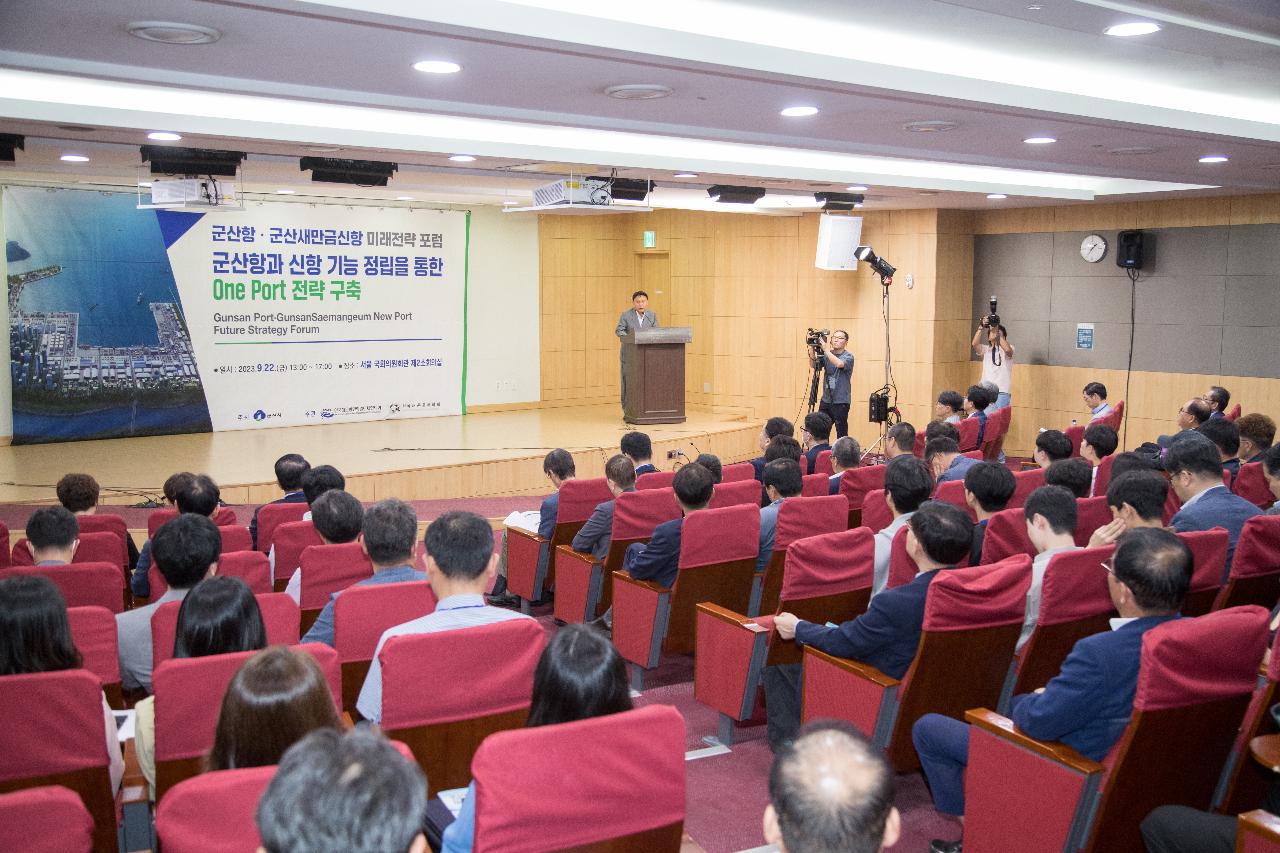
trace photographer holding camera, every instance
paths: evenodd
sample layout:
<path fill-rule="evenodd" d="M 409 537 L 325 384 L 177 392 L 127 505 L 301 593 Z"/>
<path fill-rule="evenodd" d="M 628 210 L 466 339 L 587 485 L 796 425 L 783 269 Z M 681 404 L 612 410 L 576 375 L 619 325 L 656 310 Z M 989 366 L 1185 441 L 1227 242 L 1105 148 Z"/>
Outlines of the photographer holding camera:
<path fill-rule="evenodd" d="M 810 360 L 812 368 L 816 370 L 820 366 L 824 373 L 823 390 L 819 410 L 831 418 L 835 426 L 837 438 L 846 436 L 848 432 L 848 417 L 851 400 L 851 379 L 855 356 L 845 349 L 849 336 L 847 331 L 838 329 L 829 334 L 824 330 L 819 331 L 811 330 L 807 342 L 810 349 Z"/>
<path fill-rule="evenodd" d="M 977 355 L 983 359 L 982 381 L 990 381 L 996 385 L 999 391 L 996 402 L 986 411 L 990 412 L 1010 406 L 1011 394 L 1012 370 L 1014 359 L 1014 346 L 1009 343 L 1007 330 L 1000 322 L 1000 316 L 996 313 L 997 301 L 994 295 L 990 301 L 990 313 L 984 317 L 973 338 L 971 346 Z"/>

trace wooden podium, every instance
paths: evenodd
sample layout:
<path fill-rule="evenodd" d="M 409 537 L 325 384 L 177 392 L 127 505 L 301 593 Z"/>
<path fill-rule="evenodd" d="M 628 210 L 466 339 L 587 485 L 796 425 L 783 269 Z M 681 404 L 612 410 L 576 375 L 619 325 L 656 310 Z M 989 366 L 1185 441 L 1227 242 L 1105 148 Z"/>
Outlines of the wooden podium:
<path fill-rule="evenodd" d="M 687 327 L 659 327 L 641 329 L 622 338 L 627 393 L 624 402 L 624 420 L 629 423 L 640 424 L 681 423 L 685 421 L 685 345 L 692 340 L 691 328 Z"/>

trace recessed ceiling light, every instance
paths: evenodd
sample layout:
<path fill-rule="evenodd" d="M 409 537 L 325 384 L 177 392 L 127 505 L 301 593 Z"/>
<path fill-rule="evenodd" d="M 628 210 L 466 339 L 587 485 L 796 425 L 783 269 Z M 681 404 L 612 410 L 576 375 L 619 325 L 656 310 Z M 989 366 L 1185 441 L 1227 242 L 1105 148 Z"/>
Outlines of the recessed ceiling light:
<path fill-rule="evenodd" d="M 148 139 L 156 141 L 179 141 L 182 139 L 181 135 L 173 132 L 157 131 L 152 131 L 147 134 Z"/>
<path fill-rule="evenodd" d="M 152 187 L 152 182 L 148 181 L 141 181 L 137 183 L 139 187 L 149 188 Z"/>
<path fill-rule="evenodd" d="M 471 155 L 457 154 L 458 155 L 453 155 L 448 158 L 450 161 L 457 162 L 473 162 L 477 158 Z"/>
<path fill-rule="evenodd" d="M 413 64 L 413 69 L 423 73 L 438 74 L 452 74 L 461 71 L 461 66 L 455 62 L 444 60 L 423 60 Z"/>
<path fill-rule="evenodd" d="M 869 188 L 867 186 L 859 185 L 852 185 L 845 188 L 850 192 L 866 192 Z"/>
<path fill-rule="evenodd" d="M 1199 158 L 1199 162 L 1209 164 L 1228 162 L 1229 158 L 1224 155 L 1207 155 Z"/>
<path fill-rule="evenodd" d="M 78 163 L 88 162 L 90 158 L 87 156 L 79 154 L 68 153 L 61 155 L 60 160 L 65 162 Z"/>
<path fill-rule="evenodd" d="M 1107 28 L 1104 32 L 1105 35 L 1120 37 L 1128 37 L 1144 35 L 1157 32 L 1162 28 L 1154 22 L 1131 22 L 1115 25 Z"/>
<path fill-rule="evenodd" d="M 987 199 L 994 200 L 1002 200 L 1008 198 L 1007 194 L 999 193 L 992 193 L 987 195 Z"/>
<path fill-rule="evenodd" d="M 284 195 L 295 194 L 295 191 L 291 189 L 277 189 L 274 193 Z"/>
<path fill-rule="evenodd" d="M 957 122 L 944 120 L 922 120 L 905 123 L 902 127 L 904 131 L 916 133 L 928 133 L 947 132 L 955 129 L 959 126 Z"/>
<path fill-rule="evenodd" d="M 1034 136 L 1023 139 L 1024 144 L 1039 145 L 1056 143 L 1056 138 L 1047 136 Z"/>
<path fill-rule="evenodd" d="M 415 197 L 406 195 L 398 196 L 396 198 L 397 201 L 413 201 Z"/>
<path fill-rule="evenodd" d="M 603 92 L 608 96 L 616 99 L 631 100 L 641 100 L 665 98 L 673 94 L 673 90 L 667 86 L 659 84 L 624 84 L 607 87 Z"/>
<path fill-rule="evenodd" d="M 126 24 L 126 30 L 133 36 L 149 41 L 177 45 L 193 45 L 208 44 L 218 41 L 222 33 L 216 29 L 191 24 L 159 21 L 138 21 Z"/>
<path fill-rule="evenodd" d="M 780 111 L 780 115 L 787 117 L 806 117 L 816 115 L 821 111 L 816 106 L 798 105 L 784 108 Z"/>
<path fill-rule="evenodd" d="M 681 173 L 676 173 L 672 176 L 677 179 L 693 179 L 698 177 L 697 173 L 687 172 L 679 172 Z"/>

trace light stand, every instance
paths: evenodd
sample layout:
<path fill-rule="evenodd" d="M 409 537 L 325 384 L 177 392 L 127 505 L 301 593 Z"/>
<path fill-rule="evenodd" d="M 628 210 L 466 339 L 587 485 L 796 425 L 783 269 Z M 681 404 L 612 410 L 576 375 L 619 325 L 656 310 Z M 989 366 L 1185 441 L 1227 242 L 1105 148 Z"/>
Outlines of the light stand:
<path fill-rule="evenodd" d="M 879 422 L 881 426 L 881 436 L 864 452 L 860 461 L 865 460 L 878 446 L 887 443 L 887 434 L 897 410 L 896 403 L 896 386 L 893 379 L 890 331 L 890 287 L 897 269 L 875 254 L 870 246 L 859 246 L 855 251 L 855 258 L 868 263 L 874 273 L 879 277 L 882 288 L 882 311 L 885 327 L 884 385 L 869 399 L 869 409 L 876 410 L 876 397 L 883 397 L 885 403 L 883 418 L 872 417 L 871 422 Z"/>

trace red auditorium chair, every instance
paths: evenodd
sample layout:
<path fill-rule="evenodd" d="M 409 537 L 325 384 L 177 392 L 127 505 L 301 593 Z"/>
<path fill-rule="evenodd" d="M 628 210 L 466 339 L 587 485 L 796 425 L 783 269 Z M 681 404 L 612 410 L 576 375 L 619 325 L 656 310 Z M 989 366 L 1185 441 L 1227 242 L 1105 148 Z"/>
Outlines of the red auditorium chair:
<path fill-rule="evenodd" d="M 278 769 L 273 766 L 214 771 L 189 778 L 173 786 L 156 810 L 156 833 L 163 853 L 239 853 L 260 849 L 261 841 L 256 824 L 257 803 Z"/>
<path fill-rule="evenodd" d="M 1236 815 L 1264 801 L 1268 788 L 1276 777 L 1272 771 L 1251 757 L 1250 744 L 1254 737 L 1275 735 L 1280 729 L 1269 711 L 1277 700 L 1277 684 L 1280 680 L 1280 633 L 1276 641 L 1272 643 L 1270 663 L 1254 692 L 1215 797 L 1215 811 L 1221 814 Z"/>
<path fill-rule="evenodd" d="M 1116 403 L 1108 414 L 1095 422 L 1097 423 L 1109 426 L 1118 433 L 1120 432 L 1122 423 L 1125 406 L 1125 402 L 1122 400 Z"/>
<path fill-rule="evenodd" d="M 1006 508 L 1019 508 L 1023 506 L 1028 496 L 1036 489 L 1045 485 L 1044 474 L 1044 469 L 1036 468 L 1014 473 L 1015 491 Z"/>
<path fill-rule="evenodd" d="M 34 853 L 88 853 L 93 849 L 94 833 L 94 820 L 77 794 L 63 786 L 52 785 L 30 788 L 0 795 L 0 850 Z"/>
<path fill-rule="evenodd" d="M 103 692 L 112 708 L 124 709 L 118 651 L 118 638 L 115 618 L 108 609 L 97 606 L 69 606 L 67 613 L 74 644 L 83 657 L 83 668 L 94 674 L 100 681 Z"/>
<path fill-rule="evenodd" d="M 1093 488 L 1092 493 L 1094 497 L 1105 497 L 1111 477 L 1111 471 L 1115 456 L 1114 453 L 1101 459 L 1097 467 L 1093 482 Z"/>
<path fill-rule="evenodd" d="M 343 706 L 348 711 L 353 711 L 379 640 L 385 630 L 434 612 L 437 601 L 430 584 L 424 580 L 351 587 L 336 599 L 334 611 L 334 645 L 342 667 Z"/>
<path fill-rule="evenodd" d="M 1181 506 L 1181 501 L 1172 487 L 1170 487 L 1167 492 L 1167 496 L 1163 510 L 1163 523 L 1167 526 L 1170 522 L 1172 518 L 1179 510 Z"/>
<path fill-rule="evenodd" d="M 926 713 L 939 713 L 960 719 L 967 709 L 999 700 L 1025 613 L 1026 596 L 1031 582 L 1030 558 L 1020 555 L 995 565 L 941 571 L 929 586 L 920 644 L 914 661 L 902 680 L 891 678 L 870 665 L 828 655 L 808 646 L 804 649 L 802 721 L 832 717 L 851 722 L 885 751 L 896 772 L 907 772 L 920 766 L 910 735 L 913 724 Z"/>
<path fill-rule="evenodd" d="M 155 724 L 156 802 L 160 804 L 171 787 L 204 771 L 205 756 L 212 747 L 223 697 L 230 682 L 241 667 L 256 652 L 243 652 L 194 658 L 165 660 L 153 672 L 155 703 Z M 291 647 L 312 655 L 324 673 L 332 694 L 336 709 L 341 713 L 341 673 L 336 652 L 329 646 L 317 642 Z"/>
<path fill-rule="evenodd" d="M 830 477 L 834 472 L 833 466 L 831 461 L 832 453 L 830 450 L 824 450 L 819 452 L 814 464 L 814 473 L 824 475 Z"/>
<path fill-rule="evenodd" d="M 997 461 L 1002 450 L 1004 440 L 1010 427 L 1012 408 L 1007 406 L 989 415 L 981 448 L 981 458 L 987 461 Z"/>
<path fill-rule="evenodd" d="M 252 542 L 252 537 L 246 525 L 232 525 L 218 527 L 222 542 L 222 554 L 235 553 L 254 550 Z"/>
<path fill-rule="evenodd" d="M 1091 536 L 1099 528 L 1104 526 L 1112 521 L 1113 516 L 1104 496 L 1088 498 L 1078 498 L 1076 502 L 1077 510 L 1077 524 L 1074 536 L 1075 544 L 1081 547 L 1087 546 Z"/>
<path fill-rule="evenodd" d="M 842 473 L 839 485 L 839 494 L 845 497 L 848 503 L 849 515 L 848 528 L 852 529 L 861 526 L 870 526 L 862 523 L 862 513 L 865 499 L 868 492 L 878 489 L 883 489 L 885 472 L 885 465 L 870 465 L 846 470 Z"/>
<path fill-rule="evenodd" d="M 952 504 L 965 511 L 972 521 L 976 523 L 976 514 L 968 505 L 965 500 L 965 488 L 963 480 L 952 480 L 936 484 L 936 489 L 932 497 L 936 500 Z"/>
<path fill-rule="evenodd" d="M 248 549 L 221 553 L 218 562 L 218 575 L 240 577 L 255 594 L 263 594 L 272 592 L 271 573 L 268 557 L 255 549 Z"/>
<path fill-rule="evenodd" d="M 728 465 L 722 466 L 722 483 L 728 483 L 751 479 L 754 479 L 754 467 L 748 462 L 741 462 Z"/>
<path fill-rule="evenodd" d="M 62 593 L 68 607 L 89 606 L 104 607 L 112 613 L 120 613 L 124 611 L 122 578 L 119 567 L 110 562 L 82 563 L 61 565 L 35 566 L 14 566 L 3 571 L 1 576 L 34 575 L 46 577 L 54 583 Z"/>
<path fill-rule="evenodd" d="M 77 516 L 80 534 L 91 533 L 109 533 L 118 541 L 118 550 L 112 562 L 126 570 L 130 569 L 127 543 L 129 536 L 128 530 L 124 519 L 116 514 L 98 513 Z"/>
<path fill-rule="evenodd" d="M 1243 464 L 1232 488 L 1233 492 L 1258 506 L 1262 509 L 1268 509 L 1274 504 L 1275 498 L 1265 478 L 1262 462 Z"/>
<path fill-rule="evenodd" d="M 288 595 L 281 593 L 255 594 L 265 626 L 269 645 L 282 644 L 290 645 L 298 643 L 300 636 L 299 630 L 300 618 L 298 607 Z M 151 617 L 153 670 L 163 662 L 172 659 L 181 601 L 171 601 L 162 605 L 154 611 Z"/>
<path fill-rule="evenodd" d="M 78 564 L 87 563 L 107 563 L 116 568 L 117 574 L 120 573 L 119 543 L 115 534 L 107 532 L 80 533 L 78 546 L 72 557 L 72 563 Z M 35 562 L 28 542 L 25 538 L 21 538 L 12 547 L 12 566 L 32 566 Z"/>
<path fill-rule="evenodd" d="M 1079 639 L 1109 630 L 1109 621 L 1115 614 L 1102 562 L 1111 558 L 1115 546 L 1058 553 L 1050 559 L 1043 578 L 1040 609 L 1036 625 L 1015 662 L 1015 674 L 1001 700 L 1001 707 L 1005 707 L 1012 696 L 1028 693 L 1042 687 L 1058 674 L 1065 659 Z"/>
<path fill-rule="evenodd" d="M 0 794 L 51 785 L 60 785 L 76 793 L 93 819 L 93 850 L 102 851 L 117 850 L 117 804 L 111 785 L 99 678 L 86 670 L 79 669 L 31 674 L 0 676 L 0 787 Z"/>
<path fill-rule="evenodd" d="M 1025 515 L 1022 506 L 1008 508 L 996 513 L 988 521 L 984 535 L 981 559 L 982 564 L 995 563 L 1015 555 L 1024 554 L 1033 558 L 1037 552 L 1027 536 Z"/>
<path fill-rule="evenodd" d="M 10 532 L 8 527 L 0 521 L 0 568 L 5 568 L 11 564 L 11 555 Z"/>
<path fill-rule="evenodd" d="M 885 500 L 885 491 L 882 487 L 867 492 L 863 500 L 859 525 L 871 529 L 874 533 L 879 531 L 892 522 L 893 516 Z"/>
<path fill-rule="evenodd" d="M 982 461 L 982 454 L 980 450 L 973 450 L 962 453 L 961 455 L 967 458 L 977 461 Z"/>
<path fill-rule="evenodd" d="M 603 563 L 596 562 L 592 554 L 576 552 L 567 544 L 561 544 L 555 549 L 557 588 L 554 603 L 555 618 L 567 623 L 581 623 L 595 618 L 612 604 L 612 572 L 621 569 L 626 549 L 630 544 L 647 542 L 656 526 L 666 521 L 681 517 L 681 510 L 671 488 L 626 492 L 616 497 L 611 532 L 610 549 Z M 752 480 L 739 482 L 747 487 L 753 498 L 759 493 L 759 484 Z M 715 495 L 727 491 L 727 485 L 716 485 Z"/>
<path fill-rule="evenodd" d="M 358 542 L 329 545 L 321 544 L 308 546 L 300 554 L 301 584 L 299 605 L 302 612 L 301 630 L 305 634 L 311 627 L 333 594 L 348 588 L 359 581 L 372 577 L 374 573 L 372 564 Z"/>
<path fill-rule="evenodd" d="M 636 480 L 636 488 L 642 490 L 656 488 L 664 488 L 672 486 L 675 474 L 675 471 L 655 471 L 639 475 Z"/>
<path fill-rule="evenodd" d="M 478 746 L 490 733 L 524 727 L 530 706 L 534 670 L 546 643 L 546 633 L 535 619 L 515 619 L 477 627 L 395 637 L 386 642 L 379 654 L 383 681 L 381 726 L 387 736 L 407 744 L 427 776 L 430 797 L 443 790 L 467 786 L 471 778 L 470 765 Z"/>
<path fill-rule="evenodd" d="M 1219 776 L 1251 696 L 1266 637 L 1267 610 L 1247 606 L 1159 625 L 1144 635 L 1134 710 L 1124 734 L 1102 763 L 1090 761 L 1064 744 L 1036 741 L 1019 732 L 1008 719 L 980 707 L 964 715 L 972 725 L 965 783 L 966 809 L 963 844 L 967 850 L 1047 850 L 1124 851 L 1144 849 L 1138 825 L 1156 805 L 1179 804 L 1207 810 Z"/>
<path fill-rule="evenodd" d="M 277 592 L 284 592 L 293 570 L 300 567 L 302 553 L 306 548 L 325 544 L 310 520 L 300 520 L 281 524 L 276 528 L 273 541 L 275 556 L 273 580 Z"/>
<path fill-rule="evenodd" d="M 1256 516 L 1246 521 L 1238 540 L 1228 578 L 1214 603 L 1214 611 L 1246 604 L 1255 604 L 1269 608 L 1275 606 L 1280 575 L 1280 516 Z"/>
<path fill-rule="evenodd" d="M 1214 528 L 1210 530 L 1178 533 L 1178 537 L 1191 549 L 1193 556 L 1193 574 L 1182 610 L 1183 615 L 1192 617 L 1204 615 L 1212 610 L 1215 599 L 1221 589 L 1228 547 L 1228 534 L 1224 528 Z M 1280 597 L 1280 588 L 1276 594 Z"/>
<path fill-rule="evenodd" d="M 264 504 L 258 511 L 257 520 L 257 549 L 265 554 L 269 553 L 277 528 L 281 525 L 292 522 L 300 521 L 309 510 L 307 502 Z"/>
<path fill-rule="evenodd" d="M 783 584 L 784 564 L 787 549 L 795 541 L 812 536 L 845 530 L 847 521 L 847 502 L 838 495 L 826 495 L 819 497 L 788 498 L 779 508 L 771 557 L 762 575 L 758 575 L 753 582 L 751 598 L 746 612 L 748 616 L 775 612 Z"/>
<path fill-rule="evenodd" d="M 148 538 L 152 538 L 160 526 L 177 517 L 179 511 L 175 508 L 167 507 L 155 510 L 149 514 L 147 522 Z M 229 507 L 219 507 L 214 513 L 212 517 L 216 525 L 220 527 L 237 525 L 238 521 L 235 512 Z"/>
<path fill-rule="evenodd" d="M 507 584 L 509 592 L 520 597 L 522 609 L 527 613 L 530 602 L 542 599 L 544 590 L 554 585 L 554 564 L 551 558 L 557 546 L 571 543 L 573 537 L 586 521 L 599 503 L 613 499 L 605 478 L 571 479 L 560 486 L 555 528 L 550 540 L 546 540 L 534 533 L 513 527 L 507 527 Z M 543 566 L 540 556 L 545 551 L 548 556 Z"/>
<path fill-rule="evenodd" d="M 807 621 L 821 624 L 846 622 L 867 610 L 874 573 L 874 539 L 870 529 L 858 528 L 797 539 L 788 546 L 783 568 L 780 598 L 777 605 L 755 619 L 713 604 L 700 603 L 696 610 L 694 690 L 695 699 L 719 712 L 719 740 L 726 746 L 733 742 L 733 720 L 744 721 L 753 715 L 764 666 L 801 663 L 801 649 L 792 641 L 782 641 L 773 629 L 773 616 L 780 612 L 790 612 Z"/>
<path fill-rule="evenodd" d="M 907 552 L 906 541 L 909 525 L 903 525 L 895 534 L 891 541 L 889 570 L 886 583 L 886 589 L 904 585 L 911 582 L 919 570 L 917 565 Z"/>
<path fill-rule="evenodd" d="M 962 419 L 956 426 L 960 435 L 959 445 L 961 452 L 965 452 L 979 450 L 978 433 L 981 426 L 980 419 L 975 417 Z"/>
<path fill-rule="evenodd" d="M 926 442 L 926 433 L 922 430 L 917 432 L 913 445 L 912 453 L 918 458 L 923 458 L 924 449 Z"/>
<path fill-rule="evenodd" d="M 816 473 L 802 476 L 802 496 L 807 497 L 816 497 L 829 496 L 829 478 L 827 474 Z"/>
<path fill-rule="evenodd" d="M 1239 853 L 1280 853 L 1280 819 L 1261 809 L 1256 809 L 1238 816 L 1237 824 L 1236 845 L 1235 850 Z"/>
<path fill-rule="evenodd" d="M 1063 432 L 1071 442 L 1071 458 L 1077 458 L 1080 456 L 1080 446 L 1083 439 L 1083 434 L 1087 425 L 1078 423 L 1068 427 Z"/>
<path fill-rule="evenodd" d="M 715 509 L 706 509 L 687 515 L 682 525 L 678 575 L 670 590 L 650 581 L 637 581 L 624 571 L 614 572 L 613 643 L 624 659 L 632 663 L 632 686 L 641 690 L 643 670 L 657 667 L 661 654 L 691 654 L 694 650 L 695 605 L 708 601 L 739 613 L 745 611 L 749 603 L 759 545 L 759 511 L 755 506 L 744 505 Z"/>
<path fill-rule="evenodd" d="M 1242 409 L 1240 404 L 1236 402 L 1228 411 L 1223 414 L 1226 420 L 1234 422 L 1235 420 L 1239 418 L 1242 413 Z"/>
<path fill-rule="evenodd" d="M 752 478 L 730 482 L 723 481 L 715 486 L 712 498 L 707 508 L 714 509 L 730 506 L 745 504 L 759 505 L 762 493 L 760 483 Z"/>
<path fill-rule="evenodd" d="M 478 853 L 511 853 L 542 850 L 611 851 L 634 850 L 675 853 L 681 849 L 686 804 L 683 718 L 673 707 L 660 705 L 567 723 L 495 733 L 479 747 L 471 764 L 476 790 L 474 850 Z"/>

